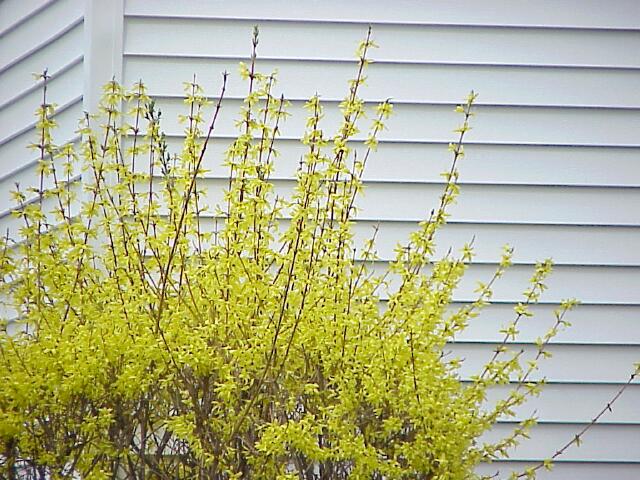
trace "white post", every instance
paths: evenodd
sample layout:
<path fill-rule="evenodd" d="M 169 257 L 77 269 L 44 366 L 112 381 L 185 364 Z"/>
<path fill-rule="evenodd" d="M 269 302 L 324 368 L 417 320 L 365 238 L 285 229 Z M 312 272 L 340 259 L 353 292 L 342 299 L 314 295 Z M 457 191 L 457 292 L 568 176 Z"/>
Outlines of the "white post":
<path fill-rule="evenodd" d="M 84 59 L 84 70 L 83 107 L 86 112 L 95 113 L 102 94 L 102 86 L 113 78 L 117 81 L 122 82 L 123 55 L 124 0 L 85 0 L 84 35 L 85 48 Z"/>

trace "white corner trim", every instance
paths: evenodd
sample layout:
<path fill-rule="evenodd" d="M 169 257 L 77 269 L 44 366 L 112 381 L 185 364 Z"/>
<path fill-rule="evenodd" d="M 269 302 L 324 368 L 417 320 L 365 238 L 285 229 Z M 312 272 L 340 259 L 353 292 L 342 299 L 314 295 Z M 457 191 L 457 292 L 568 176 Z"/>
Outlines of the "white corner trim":
<path fill-rule="evenodd" d="M 95 113 L 102 94 L 102 86 L 113 78 L 118 81 L 122 82 L 123 57 L 124 0 L 85 0 L 84 37 L 85 46 L 84 65 L 83 109 L 88 112 Z"/>

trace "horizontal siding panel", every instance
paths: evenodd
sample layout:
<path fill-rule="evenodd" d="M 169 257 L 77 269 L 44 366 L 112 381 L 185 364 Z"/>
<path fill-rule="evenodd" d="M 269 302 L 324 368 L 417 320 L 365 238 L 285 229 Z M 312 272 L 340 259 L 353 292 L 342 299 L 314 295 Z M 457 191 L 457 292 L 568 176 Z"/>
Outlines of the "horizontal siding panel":
<path fill-rule="evenodd" d="M 0 110 L 0 144 L 19 133 L 36 120 L 35 113 L 43 100 L 43 88 L 36 88 L 18 101 L 10 104 Z M 62 74 L 54 78 L 48 83 L 47 94 L 47 102 L 61 106 L 70 104 L 81 95 L 83 82 L 83 63 L 77 63 Z"/>
<path fill-rule="evenodd" d="M 438 245 L 437 255 L 443 255 L 450 247 L 457 251 L 466 243 L 472 241 L 476 255 L 474 261 L 482 263 L 493 262 L 498 259 L 503 245 L 508 244 L 515 248 L 514 262 L 530 264 L 551 257 L 556 264 L 565 265 L 619 265 L 640 266 L 640 253 L 631 248 L 612 248 L 612 245 L 630 247 L 640 242 L 640 232 L 632 228 L 553 225 L 533 225 L 483 224 L 449 224 L 440 231 L 435 239 Z M 379 257 L 389 260 L 395 257 L 395 247 L 400 243 L 405 243 L 410 233 L 418 227 L 412 222 L 381 222 L 379 226 L 376 243 Z M 370 237 L 373 231 L 374 222 L 356 222 L 355 231 L 357 245 L 362 245 L 364 240 Z"/>
<path fill-rule="evenodd" d="M 554 357 L 540 362 L 539 369 L 528 376 L 532 381 L 544 378 L 551 382 L 610 383 L 624 384 L 628 380 L 640 353 L 640 346 L 604 346 L 586 345 L 582 346 L 572 345 L 550 345 L 546 348 Z M 462 379 L 467 379 L 482 372 L 482 367 L 493 355 L 497 344 L 492 345 L 455 343 L 447 346 L 448 355 L 443 358 L 458 358 L 463 359 L 459 372 Z M 515 344 L 511 347 L 514 352 L 524 351 L 520 358 L 526 369 L 526 361 L 534 358 L 537 350 L 536 346 Z M 508 354 L 502 358 L 509 359 Z M 518 375 L 513 375 L 514 381 Z"/>
<path fill-rule="evenodd" d="M 10 214 L 15 208 L 14 202 L 7 204 L 3 204 L 3 208 L 0 212 L 0 229 L 3 233 L 3 236 L 7 235 L 16 242 L 20 242 L 22 239 L 20 230 L 25 226 L 24 218 L 17 218 Z M 80 178 L 78 174 L 72 178 L 70 187 L 77 200 L 71 203 L 71 216 L 75 217 L 79 214 L 80 202 L 82 199 L 82 193 Z M 59 204 L 57 198 L 54 197 L 43 200 L 42 209 L 48 217 L 48 223 L 55 223 L 54 212 L 59 214 Z M 38 202 L 37 194 L 31 194 L 28 201 L 33 202 Z M 10 320 L 16 320 L 16 314 L 14 313 Z"/>
<path fill-rule="evenodd" d="M 592 267 L 556 266 L 547 281 L 548 289 L 542 294 L 541 301 L 557 303 L 567 298 L 576 298 L 587 304 L 603 304 L 640 305 L 638 294 L 640 290 L 640 276 L 635 268 L 609 267 Z M 533 267 L 525 265 L 514 265 L 495 283 L 493 301 L 500 302 L 517 302 L 523 299 L 522 293 L 529 285 L 529 280 L 533 272 Z M 454 301 L 474 301 L 477 297 L 476 289 L 478 281 L 488 282 L 492 277 L 496 267 L 492 265 L 480 264 L 472 264 L 454 293 Z M 385 264 L 380 262 L 375 265 L 376 271 L 381 275 L 385 269 Z M 397 278 L 391 278 L 392 292 L 398 285 Z"/>
<path fill-rule="evenodd" d="M 638 448 L 640 444 L 640 429 L 632 426 L 595 425 L 583 438 L 580 447 L 569 448 L 562 456 L 562 461 L 626 462 L 635 463 L 635 468 L 640 469 L 640 459 L 638 455 Z M 515 460 L 541 460 L 554 454 L 556 450 L 572 439 L 582 426 L 576 425 L 539 425 L 532 428 L 531 440 L 525 441 L 515 449 L 511 451 L 511 458 Z M 513 429 L 506 425 L 498 425 L 489 433 L 484 438 L 489 441 L 494 441 L 507 435 Z M 566 478 L 550 476 L 550 478 Z"/>
<path fill-rule="evenodd" d="M 515 409 L 516 416 L 509 420 L 521 421 L 535 414 L 540 423 L 589 423 L 611 400 L 621 387 L 617 385 L 589 384 L 546 384 L 539 396 L 531 398 L 523 405 Z M 637 407 L 640 403 L 640 384 L 635 383 L 629 386 L 613 406 L 611 412 L 607 412 L 601 419 L 600 423 L 640 424 L 640 411 Z M 500 399 L 505 398 L 512 386 L 500 386 L 491 390 L 488 395 L 488 406 Z"/>
<path fill-rule="evenodd" d="M 376 62 L 411 63 L 432 63 L 490 65 L 585 66 L 638 68 L 640 40 L 635 32 L 550 30 L 546 29 L 525 30 L 518 28 L 474 28 L 451 26 L 407 26 L 373 25 L 373 37 L 380 48 L 370 51 L 370 58 Z M 258 57 L 284 59 L 312 59 L 353 60 L 356 46 L 366 35 L 367 23 L 344 25 L 325 23 L 276 22 L 229 20 L 165 19 L 157 18 L 126 18 L 125 23 L 125 54 L 145 54 L 185 56 L 248 57 L 253 26 L 257 23 L 261 29 Z M 165 35 L 166 30 L 172 30 L 172 35 Z M 618 48 L 622 43 L 630 48 Z"/>
<path fill-rule="evenodd" d="M 585 303 L 608 304 L 639 304 L 640 278 L 636 269 L 613 267 L 568 267 L 556 266 L 553 273 L 547 282 L 549 290 L 542 295 L 542 300 L 549 302 L 558 302 L 566 298 L 576 298 Z M 494 301 L 511 301 L 520 299 L 520 292 L 526 288 L 533 269 L 523 266 L 512 266 L 495 288 Z M 476 297 L 472 294 L 477 280 L 483 278 L 487 280 L 491 278 L 493 266 L 484 265 L 471 267 L 468 275 L 462 281 L 458 290 L 455 295 L 462 299 L 470 300 Z"/>
<path fill-rule="evenodd" d="M 8 66 L 31 54 L 37 49 L 44 46 L 75 26 L 81 21 L 83 13 L 83 2 L 79 0 L 59 0 L 50 4 L 16 29 L 10 31 L 2 37 L 2 49 L 0 49 L 0 72 Z"/>
<path fill-rule="evenodd" d="M 35 82 L 33 74 L 48 69 L 49 75 L 55 76 L 62 70 L 67 69 L 69 65 L 82 60 L 83 30 L 81 23 L 53 42 L 23 60 L 20 65 L 0 73 L 0 84 L 4 86 L 0 91 L 0 106 L 22 95 L 34 86 Z M 59 99 L 51 98 L 55 102 L 60 103 Z"/>
<path fill-rule="evenodd" d="M 477 114 L 472 123 L 473 128 L 465 139 L 469 142 L 498 143 L 518 143 L 548 145 L 626 146 L 639 146 L 636 134 L 640 129 L 640 116 L 633 110 L 558 108 L 513 107 L 483 106 L 476 109 Z M 458 138 L 453 132 L 461 120 L 460 115 L 453 111 L 453 105 L 431 105 L 401 104 L 394 107 L 394 115 L 388 120 L 388 129 L 380 135 L 381 140 L 408 141 L 431 141 L 448 142 Z M 163 113 L 163 127 L 166 133 L 171 135 L 182 134 L 184 127 L 177 122 L 177 114 L 185 114 L 186 109 L 181 98 L 159 97 L 156 105 Z M 299 138 L 303 132 L 307 113 L 303 108 L 303 102 L 293 101 L 288 111 L 293 115 L 281 125 L 281 135 L 285 138 Z M 220 114 L 216 135 L 231 136 L 236 134 L 233 121 L 238 115 L 241 101 L 227 99 Z M 334 132 L 339 124 L 339 113 L 336 102 L 325 102 L 325 118 L 321 125 L 327 133 Z M 368 131 L 370 123 L 365 119 L 360 125 L 361 130 Z M 220 80 L 216 78 L 211 80 L 219 85 Z M 210 110 L 206 108 L 205 113 L 206 118 Z M 208 91 L 216 91 L 214 86 Z"/>
<path fill-rule="evenodd" d="M 519 186 L 485 186 L 467 185 L 461 192 L 458 203 L 450 209 L 452 219 L 479 222 L 485 221 L 535 223 L 612 225 L 640 225 L 640 190 L 618 189 L 586 189 L 565 187 Z M 376 184 L 375 187 L 370 187 L 356 203 L 361 209 L 358 215 L 363 218 L 384 219 L 415 219 L 427 217 L 430 210 L 437 206 L 442 187 L 432 185 L 408 185 Z"/>
<path fill-rule="evenodd" d="M 640 306 L 581 305 L 564 317 L 573 325 L 558 334 L 553 340 L 554 343 L 640 345 Z M 491 342 L 502 341 L 505 336 L 498 331 L 516 318 L 512 304 L 492 304 L 482 310 L 479 317 L 471 320 L 466 330 L 455 338 L 461 341 L 478 342 Z M 541 304 L 530 308 L 535 317 L 528 319 L 522 319 L 518 324 L 518 341 L 525 343 L 533 343 L 537 338 L 542 337 L 555 322 L 554 311 L 558 305 Z"/>
<path fill-rule="evenodd" d="M 635 87 L 640 79 L 640 70 L 616 70 L 560 68 L 509 67 L 452 65 L 374 64 L 368 72 L 367 83 L 361 94 L 367 99 L 381 99 L 392 97 L 395 103 L 460 102 L 472 89 L 480 93 L 479 102 L 486 104 L 545 106 L 581 106 L 640 107 L 640 94 Z M 327 99 L 342 99 L 347 93 L 347 80 L 357 73 L 357 64 L 323 61 L 259 61 L 256 68 L 263 72 L 278 71 L 278 89 L 291 99 L 305 99 L 317 92 Z M 125 84 L 131 84 L 141 78 L 145 81 L 152 95 L 169 96 L 181 91 L 180 79 L 190 79 L 194 74 L 208 84 L 224 70 L 236 71 L 239 60 L 129 56 L 125 60 Z M 228 96 L 242 98 L 246 93 L 247 85 L 236 80 L 230 82 Z M 390 90 L 390 85 L 402 85 L 401 89 Z"/>
<path fill-rule="evenodd" d="M 486 185 L 464 185 L 457 204 L 450 208 L 451 220 L 459 222 L 484 223 L 523 223 L 593 225 L 623 225 L 640 226 L 640 189 L 632 189 Z M 442 185 L 428 184 L 402 184 L 378 183 L 369 186 L 356 202 L 359 209 L 357 217 L 364 220 L 418 221 L 428 217 L 430 211 L 437 207 L 442 190 Z M 205 179 L 202 184 L 206 194 L 204 201 L 211 207 L 220 204 L 227 181 L 223 179 Z M 286 181 L 274 182 L 278 195 L 290 197 L 294 182 Z"/>
<path fill-rule="evenodd" d="M 35 14 L 40 9 L 46 7 L 47 3 L 51 3 L 52 0 L 3 0 L 0 4 L 0 38 L 5 34 L 7 29 L 16 28 L 16 26 L 26 20 L 28 16 Z"/>
<path fill-rule="evenodd" d="M 638 5 L 632 0 L 617 1 L 615 9 L 597 0 L 561 0 L 543 0 L 536 3 L 536 9 L 527 1 L 494 0 L 480 4 L 472 0 L 457 0 L 444 3 L 433 0 L 418 2 L 410 0 L 401 0 L 390 3 L 359 0 L 346 3 L 336 0 L 309 3 L 305 2 L 292 3 L 281 0 L 257 3 L 247 0 L 241 0 L 230 4 L 200 0 L 176 3 L 170 0 L 157 0 L 151 3 L 144 0 L 126 0 L 125 13 L 129 15 L 218 17 L 261 19 L 302 19 L 311 20 L 326 19 L 337 23 L 344 22 L 383 22 L 482 25 L 563 26 L 590 28 L 637 28 L 637 20 L 640 13 Z"/>
<path fill-rule="evenodd" d="M 31 188 L 39 188 L 40 183 L 39 178 L 37 152 L 30 151 L 31 156 L 36 155 L 32 160 L 24 164 L 23 168 L 16 170 L 11 174 L 0 179 L 0 221 L 3 221 L 9 210 L 13 208 L 15 204 L 11 194 L 16 188 L 16 183 L 19 184 L 21 191 L 27 194 L 27 201 L 35 195 L 27 192 Z M 65 182 L 67 179 L 64 173 L 63 163 L 67 160 L 62 158 L 54 159 L 56 167 L 56 172 L 59 182 Z M 52 188 L 54 184 L 53 178 L 49 177 L 44 179 L 44 189 Z"/>
<path fill-rule="evenodd" d="M 465 183 L 514 184 L 535 185 L 618 186 L 640 186 L 640 165 L 637 148 L 595 147 L 575 147 L 479 144 L 469 143 L 465 147 L 466 157 L 460 164 L 460 182 Z M 442 182 L 441 173 L 450 168 L 452 158 L 445 143 L 380 142 L 377 152 L 370 156 L 364 175 L 364 180 L 403 182 Z M 301 157 L 309 150 L 300 141 L 280 139 L 275 141 L 275 147 L 280 155 L 275 159 L 272 179 L 294 178 Z M 222 166 L 226 150 L 232 140 L 221 138 L 211 142 L 204 157 L 205 167 L 211 176 L 227 177 L 229 168 Z M 167 137 L 169 150 L 178 154 L 182 151 L 182 137 Z M 353 142 L 353 147 L 363 151 L 362 142 Z"/>
<path fill-rule="evenodd" d="M 27 149 L 28 145 L 37 140 L 35 129 L 31 128 L 18 136 L 5 143 L 0 144 L 0 179 L 5 180 L 5 177 L 14 171 L 23 167 L 34 160 L 34 151 Z M 77 99 L 72 104 L 68 105 L 64 108 L 60 105 L 60 111 L 56 113 L 55 118 L 58 124 L 58 128 L 53 132 L 54 142 L 59 143 L 67 142 L 75 137 L 75 132 L 78 127 L 78 122 L 82 117 L 82 103 L 81 99 Z"/>
<path fill-rule="evenodd" d="M 532 264 L 546 258 L 552 258 L 556 265 L 627 266 L 640 266 L 640 252 L 632 247 L 640 242 L 640 233 L 637 229 L 625 227 L 595 226 L 484 224 L 449 223 L 436 236 L 436 257 L 442 256 L 450 249 L 457 252 L 467 243 L 472 241 L 475 253 L 474 263 L 491 263 L 499 260 L 503 245 L 508 244 L 515 248 L 513 259 L 516 264 Z M 360 249 L 377 228 L 376 247 L 379 257 L 384 260 L 395 259 L 395 247 L 406 242 L 410 234 L 418 228 L 415 222 L 375 222 L 362 220 L 354 222 L 353 227 L 356 248 Z M 203 231 L 214 231 L 214 219 L 209 216 L 201 218 L 201 227 Z M 282 229 L 286 228 L 287 221 L 283 220 Z M 618 245 L 623 248 L 613 248 L 612 245 Z"/>
<path fill-rule="evenodd" d="M 584 463 L 564 462 L 564 464 L 561 459 L 554 464 L 553 471 L 539 470 L 536 477 L 539 480 L 600 480 L 608 478 L 618 480 L 637 480 L 639 468 L 637 464 L 633 463 L 613 463 L 591 462 Z M 477 473 L 484 475 L 494 475 L 499 469 L 500 473 L 499 479 L 507 479 L 512 471 L 522 472 L 526 468 L 535 465 L 531 463 L 513 461 L 511 462 L 498 462 L 480 465 L 476 470 Z"/>

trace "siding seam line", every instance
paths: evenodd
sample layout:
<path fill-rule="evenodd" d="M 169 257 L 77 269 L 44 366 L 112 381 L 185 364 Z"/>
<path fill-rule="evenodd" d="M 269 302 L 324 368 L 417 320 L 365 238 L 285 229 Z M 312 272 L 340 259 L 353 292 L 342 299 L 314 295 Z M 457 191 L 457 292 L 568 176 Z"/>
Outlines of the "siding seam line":
<path fill-rule="evenodd" d="M 640 111 L 640 105 L 631 105 L 561 104 L 539 104 L 517 103 L 502 103 L 474 102 L 475 108 L 505 108 L 518 109 L 523 108 L 534 109 L 543 109 L 588 110 Z M 440 107 L 445 106 L 456 107 L 461 102 L 441 101 L 436 101 L 410 100 L 392 100 L 392 105 L 413 106 L 411 105 Z M 185 96 L 171 93 L 157 94 L 150 93 L 150 96 L 162 100 L 182 100 Z M 343 101 L 342 99 L 329 97 L 321 97 L 321 103 L 337 104 Z M 305 102 L 309 99 L 302 97 L 285 97 L 285 99 L 291 102 Z M 243 96 L 225 96 L 225 100 L 238 102 L 244 100 Z M 384 101 L 371 98 L 372 99 L 365 99 L 365 104 L 369 104 Z M 205 95 L 208 100 L 217 100 L 217 96 Z"/>
<path fill-rule="evenodd" d="M 39 158 L 35 158 L 10 171 L 1 176 L 0 177 L 0 183 L 1 183 L 9 179 L 13 176 L 17 175 L 31 167 L 37 164 L 40 159 Z M 80 135 L 76 135 L 69 140 L 62 143 L 64 144 L 71 143 L 75 143 L 80 139 Z M 5 214 L 4 212 L 0 214 L 0 220 Z"/>
<path fill-rule="evenodd" d="M 490 62 L 477 62 L 461 61 L 453 62 L 430 60 L 413 60 L 373 59 L 370 64 L 393 65 L 436 66 L 486 67 L 509 68 L 521 68 L 578 69 L 611 70 L 625 70 L 636 71 L 640 70 L 640 66 L 634 65 L 607 65 L 585 64 L 533 64 L 504 62 L 500 63 Z M 124 51 L 122 55 L 126 58 L 165 58 L 174 59 L 211 60 L 242 61 L 250 60 L 250 56 L 234 55 L 217 55 L 182 53 L 170 53 L 166 54 L 151 52 Z M 313 63 L 338 63 L 357 64 L 357 61 L 352 58 L 299 57 L 258 56 L 258 61 L 299 62 L 303 61 Z"/>
<path fill-rule="evenodd" d="M 613 144 L 561 143 L 537 142 L 474 140 L 465 140 L 465 146 L 477 145 L 482 146 L 504 146 L 527 147 L 548 147 L 571 148 L 596 148 L 601 149 L 605 148 L 612 149 L 636 149 L 640 148 L 640 143 L 636 144 Z M 396 144 L 401 143 L 413 145 L 449 145 L 452 140 L 430 139 L 402 139 L 387 138 L 379 140 L 379 144 Z M 233 140 L 237 136 L 228 134 L 219 134 L 212 137 L 213 139 L 224 140 Z M 170 132 L 165 134 L 166 138 L 173 139 L 182 139 L 184 135 Z M 299 142 L 299 137 L 281 136 L 277 140 Z M 363 143 L 365 139 L 361 138 L 359 139 L 354 139 L 352 143 Z"/>
<path fill-rule="evenodd" d="M 0 111 L 18 101 L 43 86 L 43 80 L 38 80 L 29 87 L 19 92 L 16 96 L 12 97 L 0 105 Z M 49 82 L 54 80 L 83 62 L 83 54 L 81 54 L 63 66 L 55 72 L 49 75 Z"/>
<path fill-rule="evenodd" d="M 7 71 L 44 48 L 49 44 L 57 40 L 84 22 L 84 18 L 82 16 L 72 21 L 62 29 L 54 33 L 54 35 L 40 43 L 21 55 L 15 58 L 8 63 L 0 68 L 0 75 Z"/>
<path fill-rule="evenodd" d="M 259 18 L 248 16 L 195 15 L 191 14 L 160 14 L 128 12 L 125 6 L 124 18 L 130 18 L 207 21 L 212 20 L 219 20 L 272 23 L 301 23 L 320 24 L 325 23 L 334 24 L 383 26 L 418 27 L 453 27 L 499 29 L 558 30 L 564 30 L 630 32 L 637 33 L 640 29 L 631 27 L 621 27 L 597 25 L 588 26 L 584 25 L 562 25 L 505 23 L 506 24 L 476 23 L 434 22 L 414 21 L 372 20 L 374 21 L 333 18 L 299 18 L 293 17 L 287 18 L 283 17 Z"/>
<path fill-rule="evenodd" d="M 0 147 L 1 147 L 27 132 L 32 129 L 36 126 L 37 122 L 32 122 L 27 125 L 19 130 L 0 140 Z M 81 95 L 75 97 L 68 102 L 61 106 L 55 111 L 56 115 L 65 111 L 69 109 L 78 103 L 82 101 L 83 96 Z"/>
<path fill-rule="evenodd" d="M 22 17 L 6 27 L 4 30 L 0 31 L 0 39 L 26 22 L 46 9 L 52 5 L 56 3 L 57 0 L 50 0 L 30 11 L 23 17 Z"/>

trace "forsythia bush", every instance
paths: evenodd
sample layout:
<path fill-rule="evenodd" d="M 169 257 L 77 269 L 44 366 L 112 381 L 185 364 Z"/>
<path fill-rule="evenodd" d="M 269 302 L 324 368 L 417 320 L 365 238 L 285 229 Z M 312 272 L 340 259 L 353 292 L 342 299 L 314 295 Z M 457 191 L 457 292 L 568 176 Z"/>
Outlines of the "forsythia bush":
<path fill-rule="evenodd" d="M 473 256 L 473 246 L 434 259 L 435 237 L 458 193 L 458 166 L 476 94 L 456 109 L 462 116 L 439 203 L 404 244 L 383 274 L 376 272 L 375 236 L 358 250 L 351 231 L 363 172 L 393 107 L 386 101 L 377 106 L 369 127 L 362 127 L 366 104 L 358 96 L 373 43 L 368 36 L 358 49 L 357 73 L 340 108 L 343 121 L 332 137 L 322 129 L 323 108 L 317 96 L 306 102 L 308 117 L 302 142 L 306 147 L 290 198 L 277 197 L 270 179 L 275 159 L 279 126 L 287 114 L 287 101 L 272 94 L 276 76 L 259 73 L 255 67 L 256 31 L 251 63 L 240 68 L 250 87 L 237 122 L 238 132 L 224 159 L 230 173 L 223 203 L 208 210 L 218 220 L 215 229 L 204 228 L 203 159 L 213 137 L 225 87 L 213 105 L 213 118 L 205 119 L 202 111 L 210 102 L 196 81 L 186 84 L 183 151 L 170 153 L 160 126 L 161 115 L 140 82 L 127 91 L 114 81 L 105 86 L 99 119 L 86 115 L 77 144 L 55 145 L 52 138 L 54 108 L 44 100 L 37 117 L 40 187 L 30 192 L 17 189 L 15 215 L 22 223 L 19 239 L 5 238 L 0 249 L 1 294 L 13 326 L 21 325 L 19 333 L 0 333 L 0 441 L 3 478 L 255 479 L 471 479 L 477 463 L 504 457 L 535 421 L 526 420 L 498 443 L 484 443 L 479 437 L 539 389 L 540 382 L 529 380 L 549 341 L 565 323 L 564 315 L 575 303 L 567 300 L 556 313 L 556 323 L 538 343 L 538 355 L 526 363 L 508 344 L 518 333 L 518 323 L 538 299 L 551 268 L 549 260 L 539 264 L 494 356 L 465 384 L 457 372 L 462 360 L 443 356 L 447 345 L 490 300 L 494 283 L 510 265 L 511 249 L 506 247 L 494 276 L 479 286 L 477 300 L 455 310 L 451 297 Z M 484 400 L 490 387 L 517 380 L 504 399 L 488 406 Z M 363 150 L 356 152 L 351 141 L 361 128 L 368 132 Z M 81 182 L 74 180 L 80 164 Z"/>

